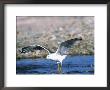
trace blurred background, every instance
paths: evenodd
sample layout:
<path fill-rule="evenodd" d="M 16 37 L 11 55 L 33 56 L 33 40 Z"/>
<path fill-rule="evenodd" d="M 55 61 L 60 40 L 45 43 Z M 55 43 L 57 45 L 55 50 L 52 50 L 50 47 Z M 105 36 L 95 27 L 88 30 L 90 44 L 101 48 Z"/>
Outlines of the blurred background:
<path fill-rule="evenodd" d="M 16 19 L 16 34 L 17 38 L 16 42 L 17 52 L 17 58 L 27 57 L 28 56 L 29 58 L 29 55 L 24 55 L 24 56 L 20 54 L 18 49 L 19 49 L 26 46 L 33 45 L 39 45 L 44 46 L 51 51 L 54 52 L 56 51 L 61 42 L 78 37 L 82 37 L 83 39 L 80 44 L 71 48 L 67 54 L 72 55 L 80 54 L 81 55 L 94 55 L 94 17 L 92 16 L 42 16 L 17 16 Z M 44 57 L 48 54 L 47 53 L 46 51 L 42 51 L 34 57 Z M 31 54 L 30 57 L 32 57 Z"/>

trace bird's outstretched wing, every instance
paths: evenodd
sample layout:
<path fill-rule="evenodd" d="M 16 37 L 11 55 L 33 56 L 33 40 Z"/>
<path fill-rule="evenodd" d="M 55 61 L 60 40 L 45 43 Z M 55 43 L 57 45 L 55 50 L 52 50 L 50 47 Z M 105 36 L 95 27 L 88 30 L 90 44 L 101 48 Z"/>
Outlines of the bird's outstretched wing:
<path fill-rule="evenodd" d="M 70 48 L 78 42 L 82 40 L 82 38 L 76 38 L 72 39 L 62 42 L 58 48 L 56 52 L 56 53 L 60 53 L 62 55 L 67 54 L 68 50 L 69 52 L 69 48 Z"/>
<path fill-rule="evenodd" d="M 31 45 L 29 46 L 23 47 L 21 53 L 34 52 L 36 50 L 45 50 L 49 53 L 51 52 L 46 48 L 44 46 L 38 45 Z"/>

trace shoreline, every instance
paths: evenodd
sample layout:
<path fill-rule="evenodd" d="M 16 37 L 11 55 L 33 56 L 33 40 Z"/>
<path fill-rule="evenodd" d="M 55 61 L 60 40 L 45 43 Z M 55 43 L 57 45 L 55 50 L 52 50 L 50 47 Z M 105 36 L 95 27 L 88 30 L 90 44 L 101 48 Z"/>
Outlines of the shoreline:
<path fill-rule="evenodd" d="M 27 59 L 33 59 L 31 60 L 36 59 L 45 58 L 47 57 L 25 57 L 17 58 L 16 56 L 16 60 Z M 67 55 L 71 57 L 74 56 L 94 56 L 94 54 L 76 54 L 74 55 Z"/>

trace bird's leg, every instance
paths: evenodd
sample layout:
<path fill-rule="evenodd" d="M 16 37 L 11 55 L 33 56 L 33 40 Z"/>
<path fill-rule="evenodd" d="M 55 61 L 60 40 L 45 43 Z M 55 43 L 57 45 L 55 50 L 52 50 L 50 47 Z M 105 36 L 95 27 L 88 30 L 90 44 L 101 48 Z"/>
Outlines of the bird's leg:
<path fill-rule="evenodd" d="M 62 64 L 60 63 L 58 63 L 58 73 L 61 74 L 62 72 Z"/>

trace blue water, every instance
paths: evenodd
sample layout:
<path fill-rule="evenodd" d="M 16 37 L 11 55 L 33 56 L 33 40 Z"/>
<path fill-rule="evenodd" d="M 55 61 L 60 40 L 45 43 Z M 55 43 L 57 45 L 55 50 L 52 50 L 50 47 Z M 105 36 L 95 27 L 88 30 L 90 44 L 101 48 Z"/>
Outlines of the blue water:
<path fill-rule="evenodd" d="M 27 59 L 17 60 L 16 65 L 16 74 L 58 74 L 58 66 L 56 62 L 57 61 L 50 60 L 43 58 L 39 58 L 41 59 Z M 62 74 L 94 74 L 94 56 L 69 56 L 63 61 L 62 66 Z"/>

